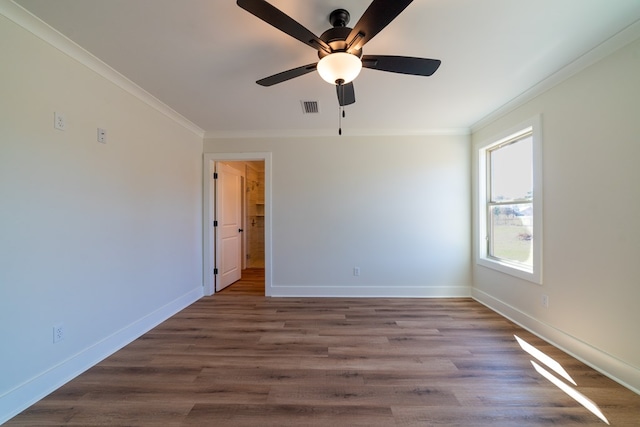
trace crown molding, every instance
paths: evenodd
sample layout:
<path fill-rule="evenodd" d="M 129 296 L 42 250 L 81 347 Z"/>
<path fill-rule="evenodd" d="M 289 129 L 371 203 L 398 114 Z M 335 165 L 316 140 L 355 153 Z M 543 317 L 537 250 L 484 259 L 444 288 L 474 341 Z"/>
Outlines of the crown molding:
<path fill-rule="evenodd" d="M 470 126 L 471 133 L 474 133 L 501 117 L 530 101 L 536 97 L 556 86 L 583 70 L 608 56 L 630 43 L 640 38 L 640 19 L 631 24 L 600 44 L 533 86 L 508 102 L 496 110 Z"/>
<path fill-rule="evenodd" d="M 140 100 L 201 138 L 204 138 L 205 131 L 196 125 L 108 65 L 25 9 L 11 0 L 0 0 L 0 14 L 75 60 Z"/>

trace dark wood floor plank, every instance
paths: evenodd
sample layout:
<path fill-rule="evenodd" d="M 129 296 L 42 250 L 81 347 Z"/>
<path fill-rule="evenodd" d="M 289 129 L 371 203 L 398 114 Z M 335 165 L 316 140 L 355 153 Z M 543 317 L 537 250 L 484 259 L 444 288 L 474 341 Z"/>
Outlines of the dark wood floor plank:
<path fill-rule="evenodd" d="M 596 426 L 601 427 L 606 425 L 595 416 L 581 408 L 576 407 L 568 408 L 529 408 L 525 409 L 506 407 L 498 411 L 489 407 L 461 407 L 453 411 L 449 408 L 441 407 L 418 408 L 406 407 L 392 407 L 394 418 L 397 426 L 410 427 L 439 426 L 456 427 L 482 426 L 503 427 L 515 427 L 572 426 Z M 624 424 L 630 427 L 634 424 Z"/>
<path fill-rule="evenodd" d="M 242 280 L 212 297 L 203 298 L 7 422 L 7 426 L 67 425 L 72 426 L 126 425 L 131 426 L 359 426 L 517 426 L 574 425 L 598 426 L 604 423 L 534 370 L 530 356 L 521 349 L 514 336 L 522 338 L 560 363 L 579 385 L 573 387 L 597 404 L 613 426 L 639 426 L 640 397 L 471 299 L 309 298 L 265 298 L 263 270 L 244 271 Z"/>
<path fill-rule="evenodd" d="M 215 425 L 241 427 L 241 426 L 252 427 L 258 426 L 265 427 L 328 427 L 352 426 L 357 427 L 386 427 L 394 425 L 394 419 L 390 408 L 385 406 L 370 406 L 290 405 L 195 405 L 186 420 L 186 425 L 204 426 Z"/>
<path fill-rule="evenodd" d="M 359 386 L 353 385 L 345 386 L 326 384 L 312 385 L 307 384 L 299 386 L 283 385 L 272 386 L 268 402 L 276 404 L 299 405 L 318 405 L 319 401 L 323 405 L 335 406 L 340 405 L 354 406 L 363 405 L 380 405 L 383 401 L 387 405 L 416 406 L 420 407 L 427 406 L 439 406 L 458 407 L 460 405 L 453 392 L 447 387 L 440 388 L 427 386 Z"/>
<path fill-rule="evenodd" d="M 207 368 L 203 369 L 201 374 L 196 381 L 208 383 L 247 384 L 292 385 L 321 384 L 331 384 L 343 386 L 361 386 L 365 384 L 364 375 L 358 371 L 340 370 L 298 369 L 293 369 L 285 367 L 275 369 L 253 368 L 238 368 L 226 369 L 223 371 L 213 368 Z"/>

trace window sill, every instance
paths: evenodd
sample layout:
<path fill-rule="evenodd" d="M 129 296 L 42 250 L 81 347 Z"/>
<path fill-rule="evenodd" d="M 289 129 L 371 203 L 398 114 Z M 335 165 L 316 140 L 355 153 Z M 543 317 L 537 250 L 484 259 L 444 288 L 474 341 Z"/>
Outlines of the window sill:
<path fill-rule="evenodd" d="M 486 258 L 479 258 L 476 264 L 522 279 L 537 284 L 542 285 L 542 280 L 541 275 L 533 269 L 528 269 L 525 267 L 521 267 L 505 262 L 498 260 Z"/>

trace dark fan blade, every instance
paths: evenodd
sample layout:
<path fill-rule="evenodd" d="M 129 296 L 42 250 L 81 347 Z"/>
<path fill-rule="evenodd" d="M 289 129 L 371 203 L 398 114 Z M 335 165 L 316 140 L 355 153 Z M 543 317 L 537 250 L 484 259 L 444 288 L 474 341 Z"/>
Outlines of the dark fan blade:
<path fill-rule="evenodd" d="M 348 50 L 351 53 L 359 49 L 398 16 L 408 5 L 412 3 L 412 0 L 373 0 L 370 5 L 356 24 L 346 39 Z"/>
<path fill-rule="evenodd" d="M 400 56 L 372 55 L 363 55 L 361 59 L 363 67 L 384 71 L 405 74 L 424 76 L 431 76 L 437 70 L 442 61 L 435 59 L 420 58 Z"/>
<path fill-rule="evenodd" d="M 237 5 L 269 24 L 302 42 L 318 50 L 322 50 L 328 53 L 331 53 L 331 48 L 323 41 L 302 25 L 269 3 L 263 0 L 237 0 Z"/>
<path fill-rule="evenodd" d="M 256 83 L 262 86 L 271 86 L 306 74 L 316 70 L 316 64 L 318 63 L 313 63 L 285 71 L 279 73 L 259 80 Z"/>
<path fill-rule="evenodd" d="M 349 105 L 355 103 L 355 94 L 353 82 L 342 85 L 336 85 L 336 87 L 339 104 L 341 106 Z"/>

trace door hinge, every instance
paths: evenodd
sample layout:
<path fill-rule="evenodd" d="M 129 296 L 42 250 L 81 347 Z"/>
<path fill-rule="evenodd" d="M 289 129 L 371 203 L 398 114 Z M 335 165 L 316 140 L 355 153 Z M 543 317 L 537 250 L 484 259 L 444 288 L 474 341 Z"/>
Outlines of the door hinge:
<path fill-rule="evenodd" d="M 219 173 L 215 172 L 213 174 L 213 179 L 218 179 L 218 174 Z"/>
<path fill-rule="evenodd" d="M 214 268 L 213 270 L 213 274 L 216 275 L 218 274 L 218 268 Z"/>
<path fill-rule="evenodd" d="M 218 221 L 216 220 L 213 221 L 213 226 L 216 227 L 218 226 Z"/>

